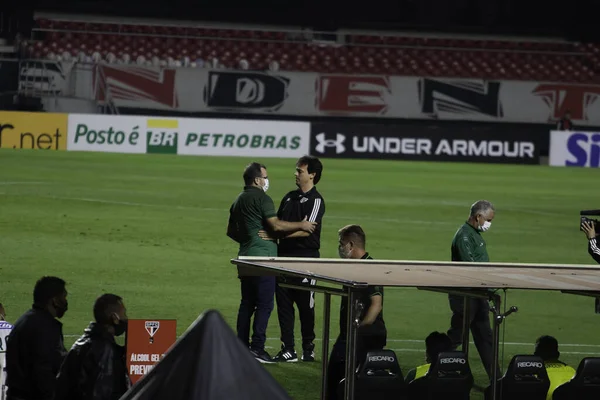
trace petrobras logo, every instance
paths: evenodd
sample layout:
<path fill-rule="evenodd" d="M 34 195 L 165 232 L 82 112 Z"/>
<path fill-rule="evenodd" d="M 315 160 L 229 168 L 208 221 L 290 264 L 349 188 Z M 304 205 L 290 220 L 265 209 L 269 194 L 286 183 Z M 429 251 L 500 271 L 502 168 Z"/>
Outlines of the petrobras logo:
<path fill-rule="evenodd" d="M 552 166 L 562 166 L 585 167 L 598 168 L 600 165 L 600 132 L 552 131 L 550 141 L 550 157 L 549 164 Z"/>
<path fill-rule="evenodd" d="M 306 122 L 189 118 L 160 118 L 136 116 L 115 116 L 79 114 L 70 114 L 68 124 L 68 151 L 89 151 L 123 153 L 157 153 L 179 155 L 210 156 L 249 156 L 287 158 L 297 158 L 309 153 L 310 123 Z"/>

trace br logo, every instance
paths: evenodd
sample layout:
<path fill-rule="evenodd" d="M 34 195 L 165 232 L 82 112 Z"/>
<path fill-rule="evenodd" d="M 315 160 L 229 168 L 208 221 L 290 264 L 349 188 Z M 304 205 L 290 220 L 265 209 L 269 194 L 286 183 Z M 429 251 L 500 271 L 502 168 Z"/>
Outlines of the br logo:
<path fill-rule="evenodd" d="M 160 322 L 156 321 L 146 321 L 145 324 L 145 328 L 148 333 L 150 336 L 150 343 L 154 343 L 154 336 L 158 330 L 160 326 Z"/>
<path fill-rule="evenodd" d="M 346 149 L 344 143 L 346 139 L 345 135 L 341 134 L 336 134 L 336 140 L 331 139 L 327 139 L 325 133 L 321 133 L 315 136 L 317 143 L 315 150 L 320 153 L 325 153 L 325 149 L 328 147 L 335 147 L 336 154 L 344 153 Z"/>

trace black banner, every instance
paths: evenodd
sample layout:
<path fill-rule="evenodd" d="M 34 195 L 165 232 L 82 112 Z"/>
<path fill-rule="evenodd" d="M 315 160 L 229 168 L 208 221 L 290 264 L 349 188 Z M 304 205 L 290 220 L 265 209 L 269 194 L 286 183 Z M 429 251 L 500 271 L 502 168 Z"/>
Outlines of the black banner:
<path fill-rule="evenodd" d="M 518 164 L 539 164 L 541 148 L 548 146 L 549 130 L 533 129 L 525 125 L 509 127 L 502 124 L 489 124 L 476 126 L 469 124 L 402 124 L 357 124 L 311 123 L 311 154 L 318 157 L 440 161 L 472 162 Z"/>
<path fill-rule="evenodd" d="M 289 79 L 281 76 L 258 72 L 233 72 L 229 71 L 217 72 L 210 71 L 208 79 L 208 83 L 204 91 L 205 100 L 208 108 L 251 111 L 275 111 L 281 107 L 288 96 Z"/>

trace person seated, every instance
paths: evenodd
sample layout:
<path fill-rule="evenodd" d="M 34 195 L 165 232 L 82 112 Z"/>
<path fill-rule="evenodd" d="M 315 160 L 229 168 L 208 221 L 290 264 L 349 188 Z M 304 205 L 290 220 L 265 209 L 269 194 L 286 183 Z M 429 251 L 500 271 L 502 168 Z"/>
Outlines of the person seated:
<path fill-rule="evenodd" d="M 534 355 L 541 357 L 543 359 L 548 376 L 550 380 L 550 385 L 546 399 L 548 400 L 552 400 L 553 393 L 556 388 L 572 379 L 576 372 L 574 368 L 559 360 L 560 354 L 558 347 L 558 342 L 556 338 L 546 335 L 542 335 L 536 341 L 535 346 Z"/>
<path fill-rule="evenodd" d="M 432 365 L 434 365 L 437 361 L 439 354 L 443 352 L 452 351 L 453 349 L 452 341 L 447 334 L 434 331 L 428 335 L 425 341 L 426 347 L 426 364 L 421 365 L 409 371 L 405 379 L 407 384 L 426 375 Z"/>

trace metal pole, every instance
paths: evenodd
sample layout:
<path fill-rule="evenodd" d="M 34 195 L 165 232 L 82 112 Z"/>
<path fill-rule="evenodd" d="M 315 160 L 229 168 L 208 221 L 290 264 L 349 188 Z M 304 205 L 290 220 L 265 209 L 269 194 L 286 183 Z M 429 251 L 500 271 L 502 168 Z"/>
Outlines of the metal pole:
<path fill-rule="evenodd" d="M 492 399 L 490 400 L 495 400 L 499 397 L 497 393 L 497 379 L 499 360 L 499 336 L 500 326 L 503 321 L 506 317 L 514 312 L 518 311 L 517 307 L 513 306 L 504 314 L 500 313 L 499 306 L 498 298 L 494 298 L 494 305 L 490 310 L 493 314 L 493 361 L 491 383 L 492 395 Z"/>
<path fill-rule="evenodd" d="M 463 321 L 462 344 L 462 350 L 468 358 L 469 351 L 470 327 L 470 297 L 464 296 L 463 307 Z"/>
<path fill-rule="evenodd" d="M 344 383 L 345 393 L 345 400 L 354 400 L 355 357 L 357 329 L 355 324 L 357 301 L 357 293 L 352 287 L 348 287 L 348 300 L 347 323 L 346 363 L 345 379 Z"/>
<path fill-rule="evenodd" d="M 491 383 L 492 395 L 492 400 L 497 400 L 497 371 L 498 359 L 499 337 L 500 323 L 501 317 L 496 313 L 495 306 L 492 311 L 493 313 L 493 318 L 494 322 L 493 331 L 493 359 Z"/>
<path fill-rule="evenodd" d="M 324 293 L 323 325 L 323 329 L 322 352 L 322 379 L 321 400 L 325 400 L 327 392 L 328 368 L 329 344 L 330 322 L 330 317 L 331 293 Z"/>

